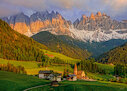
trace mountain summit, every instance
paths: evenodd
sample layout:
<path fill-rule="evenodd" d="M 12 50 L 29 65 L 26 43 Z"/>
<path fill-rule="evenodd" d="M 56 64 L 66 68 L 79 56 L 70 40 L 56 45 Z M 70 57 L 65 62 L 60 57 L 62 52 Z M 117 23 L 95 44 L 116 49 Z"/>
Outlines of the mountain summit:
<path fill-rule="evenodd" d="M 1 19 L 5 21 L 12 27 L 10 28 L 12 28 L 22 34 L 24 34 L 28 36 L 30 36 L 37 33 L 41 31 L 49 31 L 55 34 L 64 35 L 62 34 L 66 35 L 70 35 L 69 27 L 69 23 L 57 12 L 55 13 L 53 10 L 50 14 L 48 11 L 45 11 L 41 12 L 37 12 L 33 14 L 29 17 L 22 13 L 12 16 L 9 18 L 5 17 Z"/>
<path fill-rule="evenodd" d="M 72 37 L 73 38 L 84 41 L 84 42 L 88 41 L 92 42 L 93 41 L 97 42 L 106 41 L 113 39 L 127 39 L 127 24 L 126 20 L 122 21 L 122 22 L 115 20 L 111 19 L 110 16 L 109 16 L 104 13 L 98 12 L 95 14 L 91 13 L 91 15 L 89 16 L 83 15 L 80 20 L 78 19 L 73 23 L 64 19 L 60 13 L 52 11 L 50 14 L 48 11 L 43 11 L 41 12 L 37 12 L 33 14 L 29 17 L 22 13 L 12 16 L 9 18 L 6 17 L 2 18 L 2 19 L 8 23 L 11 27 L 12 28 L 22 34 L 24 34 L 28 36 L 31 36 L 39 32 L 44 31 L 48 31 L 52 33 L 52 34 L 59 35 L 67 35 Z"/>

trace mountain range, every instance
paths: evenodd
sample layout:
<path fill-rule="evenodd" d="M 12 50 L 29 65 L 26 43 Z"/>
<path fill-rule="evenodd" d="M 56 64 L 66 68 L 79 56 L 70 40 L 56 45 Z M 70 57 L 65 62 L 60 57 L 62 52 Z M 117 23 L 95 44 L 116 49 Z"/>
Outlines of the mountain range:
<path fill-rule="evenodd" d="M 83 56 L 85 56 L 81 58 L 87 57 L 89 53 L 88 52 L 92 53 L 90 54 L 91 56 L 96 58 L 102 54 L 109 51 L 110 50 L 118 46 L 122 45 L 127 42 L 127 40 L 117 39 L 112 39 L 108 41 L 96 42 L 85 42 L 78 40 L 75 39 L 69 36 L 65 35 L 55 35 L 47 31 L 43 31 L 41 32 L 40 32 L 36 34 L 31 37 L 32 38 L 36 41 L 40 43 L 44 44 L 53 51 L 59 52 L 62 51 L 61 53 L 63 52 L 66 56 L 69 52 L 69 54 L 75 55 L 76 53 L 76 56 L 73 56 L 79 58 L 80 57 L 82 57 L 81 56 L 77 55 L 78 54 L 80 54 L 80 51 L 82 55 Z M 77 49 L 78 49 L 78 52 L 76 52 L 75 50 L 75 54 L 73 54 L 74 52 L 71 52 L 76 49 Z M 82 52 L 81 49 L 84 50 L 84 53 L 82 54 L 83 51 Z M 69 51 L 64 51 L 66 50 L 65 49 L 70 51 L 68 52 Z M 59 48 L 58 46 L 59 44 Z M 78 56 L 79 56 L 79 57 L 77 57 Z"/>
<path fill-rule="evenodd" d="M 12 16 L 10 16 L 10 18 L 5 17 L 1 19 L 7 22 L 11 27 L 13 29 L 22 34 L 24 34 L 28 36 L 30 36 L 37 33 L 41 31 L 50 31 L 50 32 L 63 35 L 64 34 L 70 35 L 69 26 L 69 22 L 67 21 L 57 12 L 55 13 L 53 10 L 50 14 L 48 11 L 43 11 L 45 12 L 37 12 L 33 14 L 29 17 L 23 13 L 20 13 L 16 15 Z"/>
<path fill-rule="evenodd" d="M 52 34 L 61 35 L 67 35 L 75 39 L 81 40 L 85 42 L 89 41 L 92 42 L 94 41 L 95 42 L 107 41 L 113 39 L 127 39 L 127 22 L 126 20 L 122 21 L 119 21 L 111 19 L 110 16 L 109 16 L 104 13 L 98 12 L 98 13 L 94 15 L 93 13 L 89 16 L 82 15 L 81 19 L 80 20 L 78 19 L 73 23 L 63 18 L 62 15 L 57 12 L 52 11 L 50 14 L 48 11 L 41 11 L 43 12 L 38 12 L 34 13 L 29 17 L 23 13 L 19 13 L 19 14 L 8 17 L 2 17 L 2 20 L 6 21 L 12 28 L 22 34 L 24 34 L 28 36 L 31 36 L 41 31 L 48 31 L 52 33 Z"/>
<path fill-rule="evenodd" d="M 41 61 L 44 54 L 49 55 L 51 55 L 47 53 L 43 53 L 46 51 L 52 52 L 51 51 L 55 54 L 57 51 L 58 55 L 60 53 L 72 58 L 79 59 L 85 59 L 89 57 L 90 55 L 90 53 L 84 49 L 84 50 L 78 47 L 73 45 L 74 46 L 69 45 L 65 43 L 61 40 L 60 40 L 54 35 L 50 36 L 47 34 L 46 33 L 45 38 L 41 39 L 41 37 L 38 38 L 43 41 L 43 40 L 46 41 L 42 43 L 42 42 L 39 43 L 35 41 L 31 38 L 19 33 L 18 32 L 13 30 L 8 24 L 0 19 L 0 58 L 15 60 L 33 61 Z M 38 39 L 37 35 L 35 36 L 33 36 L 33 37 Z M 56 41 L 53 41 L 54 40 Z M 40 44 L 41 43 L 43 44 Z"/>
<path fill-rule="evenodd" d="M 118 46 L 122 45 L 127 42 L 127 21 L 125 20 L 121 21 L 113 20 L 111 17 L 104 13 L 98 12 L 95 14 L 92 13 L 90 16 L 82 15 L 81 19 L 77 19 L 76 21 L 72 23 L 72 22 L 65 19 L 62 15 L 57 12 L 51 11 L 53 12 L 44 11 L 40 12 L 37 12 L 32 14 L 30 17 L 24 14 L 25 13 L 21 13 L 8 17 L 2 17 L 1 19 L 7 22 L 11 27 L 13 29 L 20 33 L 32 38 L 36 41 L 41 43 L 44 44 L 50 48 L 50 50 L 61 53 L 68 56 L 68 55 L 72 57 L 68 51 L 64 51 L 68 49 L 67 47 L 69 47 L 69 49 L 75 51 L 74 48 L 75 48 L 80 51 L 77 51 L 78 55 L 73 58 L 78 58 L 84 55 L 89 54 L 86 50 L 90 52 L 92 52 L 91 53 L 93 57 L 97 57 L 102 54 L 109 51 L 109 50 Z M 85 54 L 81 55 L 78 53 L 80 52 L 82 53 L 83 51 L 87 53 Z M 61 47 L 62 48 L 57 47 L 58 45 L 59 43 Z M 44 32 L 47 31 L 47 33 Z M 78 57 L 79 54 L 80 56 Z"/>

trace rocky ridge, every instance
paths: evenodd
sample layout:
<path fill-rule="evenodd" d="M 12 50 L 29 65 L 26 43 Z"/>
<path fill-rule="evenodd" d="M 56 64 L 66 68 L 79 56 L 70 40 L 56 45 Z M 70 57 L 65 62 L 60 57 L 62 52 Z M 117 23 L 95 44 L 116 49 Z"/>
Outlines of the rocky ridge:
<path fill-rule="evenodd" d="M 126 20 L 119 22 L 121 21 L 114 20 L 110 18 L 111 17 L 105 14 L 106 13 L 97 12 L 97 14 L 93 14 L 93 13 L 89 16 L 83 15 L 81 19 L 79 20 L 78 18 L 74 23 L 70 23 L 72 22 L 66 20 L 57 12 L 52 11 L 50 14 L 48 11 L 44 11 L 42 12 L 37 12 L 33 14 L 29 17 L 26 15 L 22 13 L 12 16 L 9 18 L 6 17 L 2 18 L 5 21 L 15 30 L 22 34 L 24 34 L 28 36 L 31 36 L 41 31 L 48 31 L 52 33 L 52 34 L 61 35 L 67 35 L 73 37 L 73 38 L 81 40 L 85 42 L 88 41 L 92 42 L 93 41 L 97 42 L 110 40 L 113 39 L 127 39 L 127 22 Z"/>
<path fill-rule="evenodd" d="M 67 22 L 57 11 L 56 14 L 53 10 L 50 14 L 48 11 L 44 11 L 42 12 L 37 12 L 33 14 L 29 17 L 23 13 L 22 13 L 12 16 L 9 18 L 5 17 L 1 19 L 5 21 L 11 26 L 11 28 L 17 31 L 22 34 L 24 34 L 28 36 L 30 36 L 37 33 L 41 31 L 49 31 L 55 34 L 57 34 L 62 35 L 62 34 L 66 35 L 70 35 L 69 26 L 68 20 Z"/>

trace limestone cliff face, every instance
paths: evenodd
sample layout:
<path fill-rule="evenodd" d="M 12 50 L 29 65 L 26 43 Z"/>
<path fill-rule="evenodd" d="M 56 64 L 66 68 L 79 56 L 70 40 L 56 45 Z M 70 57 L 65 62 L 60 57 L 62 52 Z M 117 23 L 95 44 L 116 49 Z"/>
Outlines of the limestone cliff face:
<path fill-rule="evenodd" d="M 29 28 L 29 26 L 24 23 L 20 22 L 19 22 L 15 23 L 15 24 L 13 29 L 22 34 L 26 34 L 28 32 Z"/>
<path fill-rule="evenodd" d="M 10 17 L 10 19 L 7 18 L 3 18 L 3 20 L 7 22 L 11 27 L 13 29 L 17 31 L 22 34 L 28 33 L 27 32 L 29 29 L 29 17 L 25 15 L 22 13 L 19 14 L 15 15 Z"/>
<path fill-rule="evenodd" d="M 29 17 L 25 15 L 22 13 L 9 17 L 11 18 L 9 19 L 5 17 L 5 18 L 2 19 L 7 22 L 11 27 L 12 28 L 22 34 L 27 34 L 28 31 L 32 33 L 32 34 L 37 33 L 41 31 L 49 31 L 55 34 L 62 35 L 70 35 L 69 26 L 69 22 L 67 21 L 57 12 L 56 13 L 53 11 L 50 13 L 47 11 L 43 12 L 37 12 L 33 14 Z"/>
<path fill-rule="evenodd" d="M 36 19 L 36 20 L 32 22 L 31 20 L 30 25 L 30 29 L 32 33 L 34 33 L 38 32 L 42 30 L 46 30 L 49 29 L 47 30 L 53 33 L 65 35 L 63 34 L 67 35 L 65 34 L 69 35 L 70 33 L 69 29 L 69 25 L 67 21 L 64 19 L 63 18 L 60 14 L 57 13 L 57 15 L 55 15 L 55 18 L 52 12 L 51 14 L 53 17 L 48 17 L 47 21 L 46 19 L 40 19 L 42 18 Z"/>
<path fill-rule="evenodd" d="M 93 12 L 90 17 L 86 17 L 84 14 L 80 20 L 76 20 L 73 25 L 75 26 L 73 27 L 79 30 L 83 30 L 94 31 L 99 29 L 107 31 L 111 29 L 113 30 L 120 29 L 127 29 L 127 23 L 123 22 L 121 22 L 114 20 L 111 19 L 109 15 L 108 17 L 104 12 L 103 14 L 100 12 L 96 12 L 98 13 L 94 15 Z"/>

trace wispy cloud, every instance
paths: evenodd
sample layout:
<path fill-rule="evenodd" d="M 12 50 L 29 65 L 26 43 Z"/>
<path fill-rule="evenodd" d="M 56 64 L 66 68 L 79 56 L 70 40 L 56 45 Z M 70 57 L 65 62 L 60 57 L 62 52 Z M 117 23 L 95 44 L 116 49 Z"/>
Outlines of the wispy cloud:
<path fill-rule="evenodd" d="M 29 9 L 36 10 L 57 10 L 63 12 L 64 16 L 66 12 L 69 13 L 67 12 L 72 12 L 71 15 L 76 13 L 75 12 L 79 13 L 77 12 L 80 12 L 75 10 L 79 10 L 85 12 L 92 12 L 94 13 L 98 11 L 104 12 L 110 14 L 112 16 L 123 15 L 127 12 L 126 8 L 127 10 L 127 0 L 0 0 L 0 16 L 11 14 L 18 13 L 16 12 L 20 12 L 24 9 L 22 8 L 29 10 Z"/>

